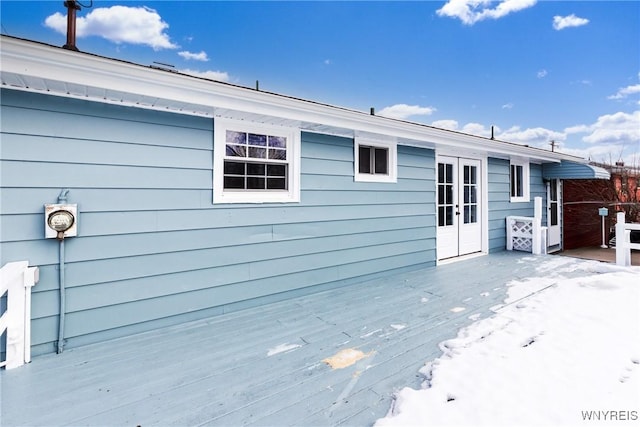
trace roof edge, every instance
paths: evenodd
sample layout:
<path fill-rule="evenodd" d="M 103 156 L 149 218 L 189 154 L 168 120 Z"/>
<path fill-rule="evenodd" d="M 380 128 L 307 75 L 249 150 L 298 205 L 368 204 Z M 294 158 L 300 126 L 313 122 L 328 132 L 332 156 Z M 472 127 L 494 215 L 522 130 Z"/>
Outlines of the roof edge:
<path fill-rule="evenodd" d="M 373 115 L 369 113 L 294 97 L 189 75 L 177 72 L 173 72 L 89 53 L 72 51 L 44 43 L 2 35 L 0 69 L 3 75 L 3 88 L 36 91 L 25 83 L 24 87 L 12 86 L 5 83 L 5 73 L 36 79 L 48 79 L 96 88 L 105 88 L 136 97 L 157 98 L 161 92 L 163 98 L 186 104 L 197 105 L 211 110 L 206 115 L 216 116 L 216 109 L 227 109 L 280 117 L 301 122 L 318 123 L 363 132 L 372 132 L 417 141 L 425 141 L 446 146 L 471 148 L 480 145 L 483 151 L 499 153 L 510 156 L 521 156 L 544 162 L 559 162 L 564 159 L 584 164 L 588 161 L 579 157 L 514 143 L 436 127 L 429 125 Z M 73 97 L 72 93 L 46 92 L 53 95 Z M 128 75 L 127 79 L 120 78 L 124 74 Z M 100 103 L 101 99 L 91 99 Z M 135 102 L 130 105 L 136 107 Z"/>

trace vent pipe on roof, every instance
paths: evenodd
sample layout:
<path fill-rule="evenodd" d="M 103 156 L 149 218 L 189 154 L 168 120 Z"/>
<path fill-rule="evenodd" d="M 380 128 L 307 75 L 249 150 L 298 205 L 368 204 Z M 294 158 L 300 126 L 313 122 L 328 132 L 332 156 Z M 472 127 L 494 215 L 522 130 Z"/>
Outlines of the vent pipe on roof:
<path fill-rule="evenodd" d="M 494 140 L 494 127 L 492 124 L 491 129 L 491 138 L 489 139 Z"/>
<path fill-rule="evenodd" d="M 76 46 L 76 12 L 81 9 L 78 3 L 74 0 L 68 0 L 64 2 L 64 5 L 67 9 L 67 41 L 63 48 L 70 50 L 77 51 L 79 50 Z"/>
<path fill-rule="evenodd" d="M 371 116 L 375 115 L 375 109 L 376 108 L 372 107 L 370 109 L 370 115 L 373 115 Z"/>

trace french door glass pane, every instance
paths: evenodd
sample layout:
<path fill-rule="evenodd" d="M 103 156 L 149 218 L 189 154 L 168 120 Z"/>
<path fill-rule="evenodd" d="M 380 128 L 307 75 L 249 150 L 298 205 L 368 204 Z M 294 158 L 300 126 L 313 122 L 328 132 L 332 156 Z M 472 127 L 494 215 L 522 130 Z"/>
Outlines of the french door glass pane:
<path fill-rule="evenodd" d="M 453 183 L 453 165 L 451 164 L 446 164 L 446 183 Z"/>
<path fill-rule="evenodd" d="M 453 185 L 447 185 L 445 186 L 446 190 L 446 196 L 445 203 L 448 204 L 453 204 Z"/>
<path fill-rule="evenodd" d="M 446 206 L 446 225 L 453 225 L 453 206 Z"/>

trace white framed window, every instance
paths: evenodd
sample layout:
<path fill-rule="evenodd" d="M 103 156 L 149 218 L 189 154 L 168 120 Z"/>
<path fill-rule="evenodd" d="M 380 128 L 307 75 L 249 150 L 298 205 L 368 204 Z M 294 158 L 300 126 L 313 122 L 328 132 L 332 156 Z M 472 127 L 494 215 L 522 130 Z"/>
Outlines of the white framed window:
<path fill-rule="evenodd" d="M 512 159 L 510 163 L 510 202 L 530 202 L 530 192 L 529 165 L 528 161 L 516 160 Z"/>
<path fill-rule="evenodd" d="M 363 138 L 356 138 L 354 144 L 354 180 L 366 182 L 397 182 L 397 144 L 393 142 L 375 141 Z"/>
<path fill-rule="evenodd" d="M 215 119 L 214 128 L 213 203 L 241 203 L 300 202 L 300 129 L 271 126 L 228 119 Z"/>

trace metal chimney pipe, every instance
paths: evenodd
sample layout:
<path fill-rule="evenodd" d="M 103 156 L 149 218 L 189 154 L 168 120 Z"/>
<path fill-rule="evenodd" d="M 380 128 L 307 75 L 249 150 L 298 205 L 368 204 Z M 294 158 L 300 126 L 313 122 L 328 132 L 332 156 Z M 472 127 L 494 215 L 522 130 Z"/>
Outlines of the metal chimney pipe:
<path fill-rule="evenodd" d="M 64 2 L 64 5 L 67 9 L 67 41 L 63 48 L 65 49 L 77 51 L 79 50 L 76 46 L 76 11 L 81 9 L 75 0 L 68 0 Z"/>

